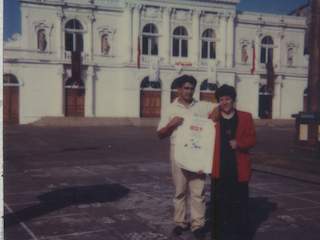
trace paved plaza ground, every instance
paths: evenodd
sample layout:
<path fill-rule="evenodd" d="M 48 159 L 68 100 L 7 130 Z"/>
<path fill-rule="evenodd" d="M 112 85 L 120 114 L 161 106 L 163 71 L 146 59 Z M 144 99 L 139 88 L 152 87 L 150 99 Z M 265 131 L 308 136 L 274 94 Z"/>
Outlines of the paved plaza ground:
<path fill-rule="evenodd" d="M 192 232 L 188 231 L 179 237 L 174 237 L 170 234 L 173 228 L 173 202 L 174 188 L 171 176 L 169 158 L 169 141 L 156 139 L 156 127 L 47 127 L 24 125 L 4 126 L 4 182 L 5 240 L 41 239 L 60 240 L 153 240 L 177 239 L 186 240 L 195 239 Z M 250 216 L 252 240 L 320 240 L 320 181 L 278 173 L 274 173 L 272 169 L 256 165 L 250 183 Z M 258 144 L 251 152 L 278 151 L 293 151 L 294 141 L 294 129 L 290 127 L 256 127 Z M 208 209 L 210 197 L 210 180 L 208 176 L 206 183 L 206 195 Z M 210 220 L 207 215 L 206 239 L 210 239 Z M 301 177 L 308 174 L 301 172 Z"/>

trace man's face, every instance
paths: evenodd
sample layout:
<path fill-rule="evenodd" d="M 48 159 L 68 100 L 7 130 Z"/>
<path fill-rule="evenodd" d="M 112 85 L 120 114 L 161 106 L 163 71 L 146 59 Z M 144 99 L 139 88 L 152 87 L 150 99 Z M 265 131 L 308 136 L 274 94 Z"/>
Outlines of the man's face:
<path fill-rule="evenodd" d="M 182 99 L 187 102 L 191 102 L 192 100 L 192 98 L 194 93 L 195 87 L 190 83 L 188 82 L 184 84 L 181 88 L 177 88 L 178 92 L 180 95 L 181 99 Z"/>
<path fill-rule="evenodd" d="M 219 103 L 221 108 L 223 112 L 228 113 L 230 113 L 233 108 L 234 101 L 233 100 L 230 96 L 226 95 L 227 96 L 223 96 L 219 97 Z"/>

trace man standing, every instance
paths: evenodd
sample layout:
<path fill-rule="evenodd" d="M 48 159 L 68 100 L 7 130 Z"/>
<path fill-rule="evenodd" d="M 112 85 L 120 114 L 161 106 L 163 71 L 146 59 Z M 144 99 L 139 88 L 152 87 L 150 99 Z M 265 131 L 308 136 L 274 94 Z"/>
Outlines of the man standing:
<path fill-rule="evenodd" d="M 176 162 L 174 157 L 176 133 L 177 127 L 182 124 L 185 117 L 199 117 L 208 118 L 209 114 L 212 114 L 214 119 L 214 111 L 215 104 L 208 102 L 197 101 L 193 99 L 193 96 L 196 85 L 196 79 L 191 76 L 184 75 L 177 79 L 177 89 L 180 96 L 163 111 L 161 115 L 161 119 L 158 126 L 157 133 L 159 138 L 162 139 L 166 137 L 170 137 L 171 146 L 170 149 L 170 157 L 172 168 L 172 176 L 176 191 L 175 196 L 173 200 L 175 209 L 174 216 L 174 222 L 176 226 L 173 230 L 172 234 L 175 236 L 180 236 L 183 232 L 188 230 L 188 225 L 186 221 L 187 190 L 189 184 L 190 198 L 190 217 L 191 229 L 197 239 L 204 239 L 205 237 L 204 227 L 205 219 L 205 194 L 204 196 L 205 174 L 201 171 L 196 173 L 185 170 L 179 167 Z"/>

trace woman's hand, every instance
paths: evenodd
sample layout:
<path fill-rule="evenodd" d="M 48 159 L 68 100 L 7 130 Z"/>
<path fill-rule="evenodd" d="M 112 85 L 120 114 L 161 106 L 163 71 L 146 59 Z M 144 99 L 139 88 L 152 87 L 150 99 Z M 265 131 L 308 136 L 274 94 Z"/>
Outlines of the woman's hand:
<path fill-rule="evenodd" d="M 239 146 L 239 144 L 237 140 L 233 140 L 229 141 L 229 142 L 232 149 L 237 149 Z"/>

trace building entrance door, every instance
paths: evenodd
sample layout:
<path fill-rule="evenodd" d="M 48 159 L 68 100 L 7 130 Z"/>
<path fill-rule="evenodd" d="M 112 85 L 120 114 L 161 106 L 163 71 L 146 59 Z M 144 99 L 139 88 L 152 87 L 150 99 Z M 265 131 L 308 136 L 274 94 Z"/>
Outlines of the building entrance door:
<path fill-rule="evenodd" d="M 66 88 L 65 91 L 66 100 L 65 111 L 65 116 L 72 116 L 83 117 L 84 115 L 85 89 L 77 88 L 78 89 L 72 88 Z"/>
<path fill-rule="evenodd" d="M 267 85 L 263 85 L 260 89 L 259 96 L 259 117 L 262 119 L 272 119 L 272 102 L 273 96 L 272 92 L 268 92 L 267 89 Z"/>
<path fill-rule="evenodd" d="M 141 90 L 140 93 L 140 117 L 160 117 L 161 111 L 161 91 L 143 90 Z"/>
<path fill-rule="evenodd" d="M 3 120 L 4 124 L 19 124 L 19 87 L 17 86 L 3 86 Z"/>

